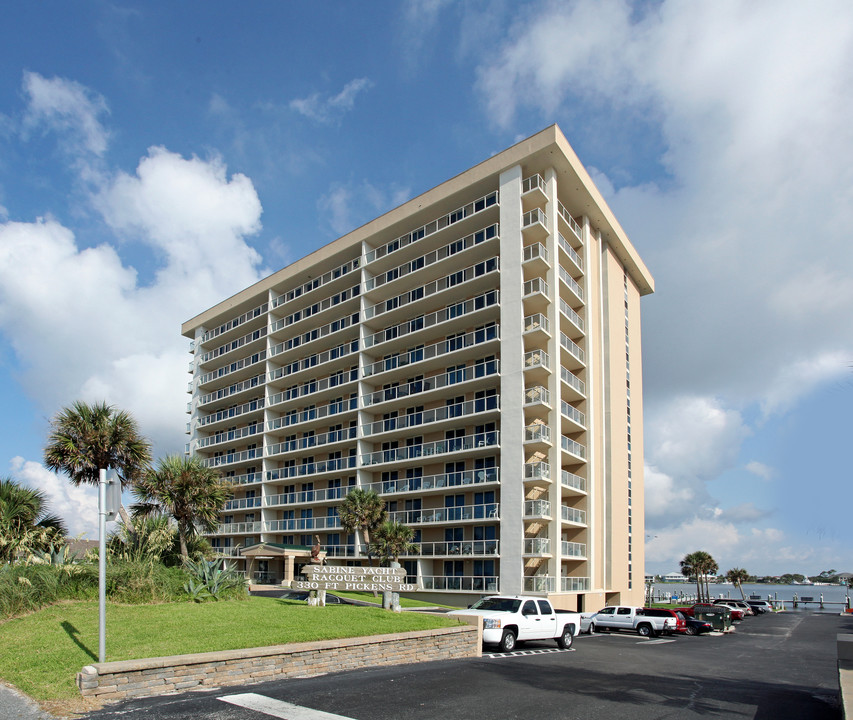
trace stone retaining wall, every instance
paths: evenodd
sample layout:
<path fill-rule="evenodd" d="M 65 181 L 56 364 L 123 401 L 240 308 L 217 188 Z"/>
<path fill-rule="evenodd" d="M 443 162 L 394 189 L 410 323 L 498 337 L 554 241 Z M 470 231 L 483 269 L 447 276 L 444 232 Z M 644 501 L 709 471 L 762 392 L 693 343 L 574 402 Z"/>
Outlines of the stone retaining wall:
<path fill-rule="evenodd" d="M 434 630 L 206 653 L 94 664 L 84 667 L 77 677 L 77 684 L 83 696 L 104 700 L 110 700 L 159 695 L 195 688 L 246 684 L 279 678 L 298 677 L 375 666 L 479 656 L 481 652 L 481 635 L 477 627 L 462 626 Z"/>

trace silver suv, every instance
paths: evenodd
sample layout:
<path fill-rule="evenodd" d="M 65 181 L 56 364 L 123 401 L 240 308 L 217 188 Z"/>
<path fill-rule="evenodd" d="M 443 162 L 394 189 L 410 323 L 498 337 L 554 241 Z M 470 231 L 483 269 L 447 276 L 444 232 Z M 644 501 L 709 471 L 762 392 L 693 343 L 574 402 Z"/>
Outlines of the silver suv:
<path fill-rule="evenodd" d="M 712 604 L 723 605 L 743 611 L 744 616 L 751 616 L 756 614 L 751 607 L 744 600 L 722 599 L 715 599 Z"/>

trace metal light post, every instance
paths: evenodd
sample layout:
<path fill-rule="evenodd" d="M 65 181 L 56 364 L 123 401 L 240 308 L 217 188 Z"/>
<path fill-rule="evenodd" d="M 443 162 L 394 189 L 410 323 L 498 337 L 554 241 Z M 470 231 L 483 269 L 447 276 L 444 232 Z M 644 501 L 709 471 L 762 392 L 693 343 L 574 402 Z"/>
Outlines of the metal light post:
<path fill-rule="evenodd" d="M 121 504 L 121 482 L 116 478 L 107 481 L 106 469 L 99 469 L 99 476 L 99 581 L 99 662 L 105 662 L 105 646 L 106 626 L 105 607 L 106 585 L 106 520 L 114 520 Z"/>

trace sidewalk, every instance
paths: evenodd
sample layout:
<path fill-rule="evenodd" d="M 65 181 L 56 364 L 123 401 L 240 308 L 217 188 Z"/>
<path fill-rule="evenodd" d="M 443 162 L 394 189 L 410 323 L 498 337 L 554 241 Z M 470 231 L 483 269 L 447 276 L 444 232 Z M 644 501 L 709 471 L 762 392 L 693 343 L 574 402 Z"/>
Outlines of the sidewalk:
<path fill-rule="evenodd" d="M 45 712 L 33 701 L 11 688 L 0 683 L 0 720 L 54 720 L 55 717 Z"/>

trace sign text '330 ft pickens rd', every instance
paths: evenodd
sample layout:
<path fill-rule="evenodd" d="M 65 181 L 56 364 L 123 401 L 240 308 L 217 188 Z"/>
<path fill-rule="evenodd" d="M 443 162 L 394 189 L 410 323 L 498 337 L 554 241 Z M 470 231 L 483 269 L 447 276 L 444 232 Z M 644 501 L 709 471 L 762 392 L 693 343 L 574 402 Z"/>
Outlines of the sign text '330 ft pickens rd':
<path fill-rule="evenodd" d="M 406 572 L 404 568 L 337 567 L 331 566 L 308 565 L 303 568 L 303 573 L 308 576 L 308 581 L 294 581 L 291 585 L 291 589 L 308 590 L 374 591 L 411 592 L 419 589 L 415 583 L 405 583 Z"/>

